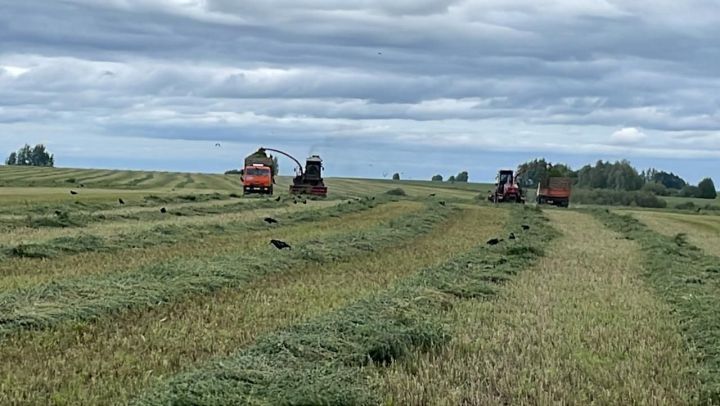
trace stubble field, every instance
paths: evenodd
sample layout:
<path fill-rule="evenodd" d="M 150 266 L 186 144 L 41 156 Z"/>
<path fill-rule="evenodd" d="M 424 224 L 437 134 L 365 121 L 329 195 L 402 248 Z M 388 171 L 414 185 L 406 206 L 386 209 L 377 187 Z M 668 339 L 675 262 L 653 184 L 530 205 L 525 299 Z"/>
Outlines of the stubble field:
<path fill-rule="evenodd" d="M 688 213 L 587 209 L 569 210 L 488 204 L 482 199 L 489 185 L 347 179 L 328 179 L 330 194 L 326 200 L 294 198 L 281 192 L 272 197 L 242 197 L 237 176 L 148 172 L 0 167 L 0 392 L 0 404 L 218 404 L 449 405 L 585 403 L 698 404 L 717 402 L 720 391 L 720 302 L 719 217 Z M 273 238 L 290 243 L 292 250 L 278 250 L 268 243 Z M 277 190 L 285 191 L 288 179 L 281 179 Z M 276 218 L 278 224 L 266 224 L 264 217 Z M 502 239 L 496 246 L 485 243 L 492 238 Z"/>

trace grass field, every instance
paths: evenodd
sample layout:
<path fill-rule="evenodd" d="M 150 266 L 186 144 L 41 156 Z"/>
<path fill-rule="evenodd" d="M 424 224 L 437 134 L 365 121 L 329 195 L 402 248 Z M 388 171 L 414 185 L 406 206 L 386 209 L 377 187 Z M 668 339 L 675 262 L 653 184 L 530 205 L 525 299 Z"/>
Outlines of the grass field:
<path fill-rule="evenodd" d="M 63 405 L 130 404 L 240 404 L 469 405 L 492 404 L 702 404 L 720 401 L 720 256 L 720 217 L 673 210 L 585 209 L 571 210 L 488 204 L 484 198 L 490 185 L 353 179 L 328 179 L 329 197 L 322 200 L 298 200 L 279 192 L 272 198 L 243 196 L 236 176 L 158 172 L 0 167 L 0 373 L 0 404 Z M 293 249 L 276 250 L 269 239 L 286 240 Z M 290 180 L 281 178 L 279 190 L 284 190 Z M 405 195 L 385 193 L 401 187 Z M 502 239 L 496 246 L 485 243 L 492 238 Z M 264 217 L 276 218 L 277 224 L 266 224 Z"/>

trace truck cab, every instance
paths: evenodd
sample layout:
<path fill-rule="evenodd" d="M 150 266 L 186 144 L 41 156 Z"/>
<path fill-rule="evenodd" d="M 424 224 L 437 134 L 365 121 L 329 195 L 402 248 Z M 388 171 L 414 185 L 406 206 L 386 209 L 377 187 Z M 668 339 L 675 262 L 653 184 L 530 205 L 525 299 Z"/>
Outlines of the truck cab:
<path fill-rule="evenodd" d="M 243 173 L 243 189 L 245 194 L 252 193 L 258 193 L 273 194 L 273 183 L 272 168 L 269 167 L 262 164 L 253 164 L 244 168 Z"/>

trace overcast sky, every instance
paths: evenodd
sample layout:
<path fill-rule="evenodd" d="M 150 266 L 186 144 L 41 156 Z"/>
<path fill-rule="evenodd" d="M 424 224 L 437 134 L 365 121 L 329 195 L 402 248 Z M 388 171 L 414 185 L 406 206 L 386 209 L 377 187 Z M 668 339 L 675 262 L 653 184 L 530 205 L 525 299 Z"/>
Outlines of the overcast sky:
<path fill-rule="evenodd" d="M 5 155 L 25 143 L 44 143 L 55 153 L 57 166 L 150 169 L 219 172 L 238 166 L 244 156 L 261 146 L 284 149 L 300 158 L 317 152 L 326 160 L 327 176 L 382 176 L 397 171 L 407 178 L 424 179 L 435 173 L 449 174 L 468 169 L 472 181 L 490 180 L 498 167 L 514 167 L 525 159 L 542 156 L 577 166 L 600 159 L 628 159 L 639 167 L 653 166 L 674 171 L 694 182 L 709 175 L 720 181 L 720 4 L 717 0 L 549 1 L 527 0 L 257 0 L 0 0 L 0 151 Z M 291 173 L 291 163 L 284 162 L 282 172 Z"/>

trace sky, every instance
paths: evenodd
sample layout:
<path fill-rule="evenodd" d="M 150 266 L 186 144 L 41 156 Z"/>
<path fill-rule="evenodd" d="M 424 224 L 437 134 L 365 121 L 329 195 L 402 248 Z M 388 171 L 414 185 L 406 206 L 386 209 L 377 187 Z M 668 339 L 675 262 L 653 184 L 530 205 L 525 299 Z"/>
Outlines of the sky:
<path fill-rule="evenodd" d="M 628 159 L 640 169 L 654 167 L 675 172 L 694 184 L 707 175 L 720 180 L 720 3 L 716 0 L 544 0 L 260 0 L 0 0 L 0 152 L 4 157 L 24 144 L 44 143 L 56 157 L 56 166 L 218 172 L 241 166 L 242 158 L 262 146 L 285 150 L 300 159 L 318 153 L 325 159 L 326 176 L 387 177 L 398 171 L 405 179 L 428 179 L 437 172 L 446 176 L 468 170 L 471 182 L 492 180 L 498 168 L 510 168 L 538 156 L 577 167 L 600 160 Z M 292 173 L 292 163 L 280 160 L 281 173 Z"/>

